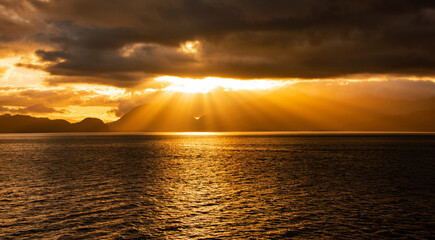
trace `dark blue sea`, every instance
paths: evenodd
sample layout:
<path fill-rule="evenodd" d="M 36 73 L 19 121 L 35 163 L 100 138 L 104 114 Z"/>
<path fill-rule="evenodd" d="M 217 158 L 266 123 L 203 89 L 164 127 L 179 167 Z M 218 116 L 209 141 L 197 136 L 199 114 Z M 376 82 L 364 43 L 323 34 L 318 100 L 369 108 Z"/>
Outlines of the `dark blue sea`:
<path fill-rule="evenodd" d="M 0 239 L 385 239 L 433 239 L 435 235 L 435 134 L 355 133 L 235 133 L 204 135 L 178 134 L 145 134 L 0 134 Z"/>

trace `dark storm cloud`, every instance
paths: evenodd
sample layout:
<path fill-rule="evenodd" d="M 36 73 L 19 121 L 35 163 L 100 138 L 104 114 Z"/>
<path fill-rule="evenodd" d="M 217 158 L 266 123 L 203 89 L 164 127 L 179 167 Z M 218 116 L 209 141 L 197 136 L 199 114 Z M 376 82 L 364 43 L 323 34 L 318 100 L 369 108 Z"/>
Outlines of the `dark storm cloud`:
<path fill-rule="evenodd" d="M 64 80 L 53 80 L 60 82 L 77 77 L 103 83 L 121 86 L 135 85 L 141 80 L 159 75 L 193 76 L 197 77 L 214 76 L 242 78 L 329 78 L 360 73 L 435 76 L 435 0 L 402 0 L 392 1 L 374 0 L 360 1 L 338 0 L 300 0 L 296 1 L 278 0 L 187 0 L 151 1 L 55 0 L 47 1 L 31 0 L 13 2 L 14 7 L 3 7 L 11 10 L 0 19 L 12 22 L 18 26 L 0 23 L 0 30 L 10 37 L 25 33 L 34 40 L 46 43 L 50 47 L 36 51 L 41 61 L 50 62 L 45 70 Z M 200 41 L 200 47 L 197 54 L 185 54 L 178 49 L 185 41 Z M 24 20 L 31 21 L 43 21 L 44 25 L 30 31 Z"/>
<path fill-rule="evenodd" d="M 32 14 L 30 14 L 28 8 L 32 6 L 25 1 L 4 0 L 0 0 L 0 42 L 9 42 L 19 40 L 26 37 L 29 33 L 34 34 L 39 31 L 40 27 L 41 22 Z"/>
<path fill-rule="evenodd" d="M 64 52 L 60 51 L 50 51 L 38 50 L 34 53 L 40 58 L 41 61 L 56 61 L 60 59 L 64 59 L 68 58 L 69 55 Z"/>

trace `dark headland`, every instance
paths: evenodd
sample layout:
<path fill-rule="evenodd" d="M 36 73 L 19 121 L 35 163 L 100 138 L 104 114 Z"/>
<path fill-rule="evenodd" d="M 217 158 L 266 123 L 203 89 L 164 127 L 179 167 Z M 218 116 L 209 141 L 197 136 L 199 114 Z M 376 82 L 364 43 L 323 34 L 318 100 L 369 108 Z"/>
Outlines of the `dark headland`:
<path fill-rule="evenodd" d="M 87 118 L 77 123 L 71 123 L 65 120 L 57 119 L 53 120 L 46 118 L 38 118 L 26 115 L 14 115 L 6 114 L 0 116 L 0 132 L 5 133 L 22 133 L 55 132 L 104 132 L 109 131 L 108 127 L 102 120 L 95 118 Z"/>
<path fill-rule="evenodd" d="M 106 123 L 97 118 L 87 118 L 77 123 L 73 123 L 60 119 L 39 118 L 26 115 L 14 115 L 6 114 L 0 116 L 0 133 L 33 133 L 66 132 L 153 132 L 206 131 L 398 131 L 421 132 L 435 132 L 435 109 L 418 111 L 407 114 L 386 116 L 378 115 L 363 115 L 353 118 L 342 118 L 333 114 L 324 114 L 324 122 L 329 124 L 320 124 L 308 119 L 303 119 L 288 112 L 266 115 L 253 119 L 249 112 L 243 111 L 237 107 L 233 107 L 227 114 L 231 116 L 230 121 L 215 113 L 206 113 L 197 120 L 191 113 L 178 111 L 160 113 L 156 116 L 149 117 L 149 105 L 143 105 L 134 109 L 114 122 Z"/>

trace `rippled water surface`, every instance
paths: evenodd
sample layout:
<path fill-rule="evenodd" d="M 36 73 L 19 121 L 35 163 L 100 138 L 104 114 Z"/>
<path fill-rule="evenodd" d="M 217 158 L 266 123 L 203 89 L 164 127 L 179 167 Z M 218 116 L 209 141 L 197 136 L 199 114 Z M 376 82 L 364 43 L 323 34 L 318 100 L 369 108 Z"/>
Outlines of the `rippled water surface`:
<path fill-rule="evenodd" d="M 13 135 L 0 135 L 0 239 L 46 238 L 51 239 L 187 239 L 243 239 L 330 238 L 334 239 L 375 238 L 427 239 L 434 236 L 435 220 L 434 192 L 435 180 L 435 135 L 340 134 L 212 135 L 157 135 L 135 134 L 130 135 L 40 134 L 17 134 Z"/>

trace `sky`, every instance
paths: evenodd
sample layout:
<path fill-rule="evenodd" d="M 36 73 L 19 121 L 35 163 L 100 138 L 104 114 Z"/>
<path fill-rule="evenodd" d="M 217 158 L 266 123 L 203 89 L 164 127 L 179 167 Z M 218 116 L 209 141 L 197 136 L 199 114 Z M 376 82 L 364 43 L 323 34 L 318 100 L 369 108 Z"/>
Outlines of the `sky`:
<path fill-rule="evenodd" d="M 137 105 L 162 100 L 163 96 L 175 93 L 192 94 L 206 94 L 213 92 L 246 96 L 249 100 L 284 87 L 289 92 L 296 91 L 310 95 L 333 96 L 344 101 L 362 96 L 415 100 L 435 98 L 435 0 L 367 0 L 363 1 L 343 0 L 170 0 L 163 1 L 145 0 L 0 0 L 0 113 L 23 114 L 78 121 L 86 117 L 98 117 L 107 122 L 114 121 Z"/>

